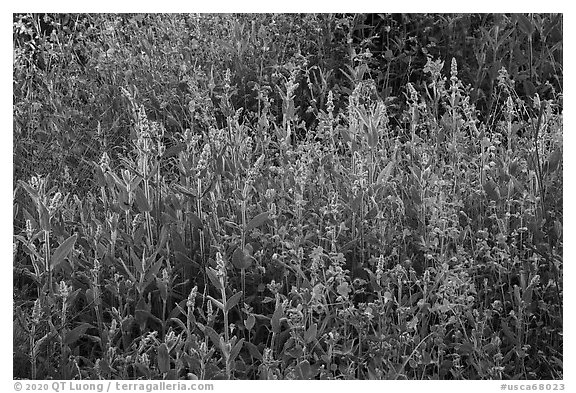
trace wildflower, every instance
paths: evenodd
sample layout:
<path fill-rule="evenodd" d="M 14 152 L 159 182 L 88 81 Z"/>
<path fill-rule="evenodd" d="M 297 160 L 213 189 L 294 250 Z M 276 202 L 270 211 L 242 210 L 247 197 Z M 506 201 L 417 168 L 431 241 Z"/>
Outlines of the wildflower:
<path fill-rule="evenodd" d="M 318 274 L 319 270 L 323 267 L 322 259 L 323 253 L 323 248 L 319 246 L 320 247 L 315 247 L 312 251 L 310 256 L 311 260 L 311 265 L 310 269 L 311 271 L 311 275 L 314 281 L 318 278 Z"/>
<path fill-rule="evenodd" d="M 269 290 L 275 295 L 278 294 L 283 285 L 282 283 L 276 283 L 275 280 L 273 280 L 268 284 L 266 285 Z"/>
<path fill-rule="evenodd" d="M 407 83 L 407 88 L 410 95 L 410 99 L 414 102 L 417 102 L 418 100 L 418 93 L 410 82 Z"/>
<path fill-rule="evenodd" d="M 210 159 L 211 155 L 211 149 L 209 144 L 205 143 L 197 164 L 196 169 L 197 172 L 201 172 L 208 167 L 208 160 Z"/>
<path fill-rule="evenodd" d="M 42 310 L 39 298 L 35 300 L 32 313 L 32 321 L 34 325 L 38 325 L 39 321 L 42 316 Z"/>
<path fill-rule="evenodd" d="M 250 154 L 253 150 L 253 140 L 251 136 L 247 136 L 244 140 L 243 147 L 243 152 L 246 154 Z"/>
<path fill-rule="evenodd" d="M 333 117 L 334 106 L 333 97 L 333 93 L 331 89 L 328 93 L 327 100 L 327 105 L 326 103 L 329 119 L 332 120 L 333 120 L 334 116 Z"/>
<path fill-rule="evenodd" d="M 32 187 L 32 188 L 36 189 L 40 188 L 41 182 L 41 178 L 37 178 L 36 176 L 32 176 L 29 183 Z"/>
<path fill-rule="evenodd" d="M 31 222 L 28 218 L 26 221 L 26 235 L 28 240 L 32 240 L 31 239 L 33 235 L 33 230 Z"/>
<path fill-rule="evenodd" d="M 229 68 L 227 69 L 226 69 L 224 77 L 224 89 L 226 90 L 230 90 L 231 86 L 231 72 Z"/>
<path fill-rule="evenodd" d="M 56 192 L 52 199 L 51 200 L 49 205 L 48 210 L 52 213 L 58 208 L 62 199 L 62 195 L 60 192 Z"/>
<path fill-rule="evenodd" d="M 226 268 L 224 260 L 221 253 L 217 251 L 216 255 L 217 271 L 217 275 L 221 280 L 222 281 L 226 275 Z"/>
<path fill-rule="evenodd" d="M 376 270 L 376 279 L 378 283 L 379 283 L 381 279 L 384 272 L 384 257 L 381 253 L 380 256 L 378 259 Z"/>
<path fill-rule="evenodd" d="M 62 280 L 59 284 L 59 294 L 63 299 L 64 303 L 68 297 L 70 293 L 70 287 L 67 286 L 66 282 Z"/>
<path fill-rule="evenodd" d="M 206 303 L 207 311 L 207 318 L 209 322 L 213 320 L 214 316 L 213 311 L 213 306 L 211 301 L 209 301 Z"/>
<path fill-rule="evenodd" d="M 457 70 L 457 63 L 455 58 L 453 57 L 451 61 L 451 81 L 454 82 L 457 80 L 458 71 Z"/>
<path fill-rule="evenodd" d="M 109 165 L 110 163 L 110 159 L 107 153 L 105 151 L 100 159 L 99 164 L 100 168 L 101 166 L 102 171 L 105 171 L 110 169 Z"/>

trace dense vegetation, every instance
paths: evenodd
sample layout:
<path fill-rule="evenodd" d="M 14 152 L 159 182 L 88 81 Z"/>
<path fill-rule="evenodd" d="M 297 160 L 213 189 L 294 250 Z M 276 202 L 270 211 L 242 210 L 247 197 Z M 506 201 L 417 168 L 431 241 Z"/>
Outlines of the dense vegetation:
<path fill-rule="evenodd" d="M 558 379 L 563 377 L 562 138 L 562 15 L 519 14 L 245 15 L 116 15 L 14 14 L 13 124 L 14 312 L 14 378 L 197 379 Z"/>

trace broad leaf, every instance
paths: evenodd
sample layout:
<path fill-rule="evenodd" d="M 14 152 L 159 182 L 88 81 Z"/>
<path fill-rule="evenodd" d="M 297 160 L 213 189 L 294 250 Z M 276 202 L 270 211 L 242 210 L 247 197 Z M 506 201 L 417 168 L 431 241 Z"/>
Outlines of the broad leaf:
<path fill-rule="evenodd" d="M 305 343 L 309 343 L 315 340 L 317 335 L 317 324 L 315 323 L 308 328 L 304 334 L 304 339 Z"/>
<path fill-rule="evenodd" d="M 486 193 L 489 199 L 496 201 L 500 200 L 500 193 L 497 184 L 492 180 L 488 180 L 483 186 L 484 190 Z"/>
<path fill-rule="evenodd" d="M 167 373 L 170 369 L 170 358 L 168 349 L 166 343 L 163 343 L 159 346 L 158 351 L 158 355 L 157 359 L 158 365 L 158 369 L 163 373 Z"/>
<path fill-rule="evenodd" d="M 221 310 L 224 311 L 224 307 L 223 303 L 217 300 L 211 296 L 209 295 L 205 296 L 210 300 L 211 300 L 213 304 Z"/>
<path fill-rule="evenodd" d="M 233 307 L 237 305 L 242 296 L 242 291 L 240 291 L 236 293 L 227 300 L 224 310 L 225 312 L 229 312 Z"/>
<path fill-rule="evenodd" d="M 87 323 L 83 323 L 81 324 L 75 328 L 67 332 L 64 338 L 64 344 L 68 345 L 69 346 L 73 345 L 78 339 L 84 335 L 88 328 L 94 327 L 91 324 Z"/>
<path fill-rule="evenodd" d="M 381 184 L 385 184 L 388 180 L 391 174 L 394 167 L 394 160 L 391 160 L 382 170 L 379 174 L 377 179 L 377 183 Z"/>
<path fill-rule="evenodd" d="M 246 226 L 245 230 L 246 232 L 259 226 L 263 224 L 269 218 L 269 214 L 268 212 L 264 212 L 259 214 L 252 219 Z"/>
<path fill-rule="evenodd" d="M 250 342 L 246 341 L 244 344 L 248 349 L 249 352 L 252 357 L 258 360 L 262 361 L 263 359 L 263 357 L 259 350 L 257 346 Z"/>
<path fill-rule="evenodd" d="M 241 349 L 244 342 L 244 338 L 241 338 L 233 347 L 230 356 L 230 360 L 235 360 L 239 353 Z"/>
<path fill-rule="evenodd" d="M 280 320 L 283 315 L 283 310 L 281 304 L 279 304 L 274 312 L 272 317 L 271 320 L 271 324 L 272 330 L 274 334 L 279 334 L 280 332 Z"/>
<path fill-rule="evenodd" d="M 241 269 L 246 269 L 251 266 L 252 257 L 252 253 L 253 247 L 248 243 L 243 249 L 240 247 L 236 248 L 232 256 L 232 263 L 236 268 Z"/>
<path fill-rule="evenodd" d="M 137 205 L 140 212 L 150 212 L 151 208 L 147 198 L 144 192 L 141 187 L 137 187 L 135 191 L 135 201 Z"/>
<path fill-rule="evenodd" d="M 545 164 L 544 166 L 544 170 L 549 173 L 555 172 L 554 171 L 558 168 L 562 158 L 562 149 L 558 148 L 552 152 L 548 158 L 548 160 Z"/>
<path fill-rule="evenodd" d="M 197 228 L 202 229 L 203 227 L 202 221 L 200 219 L 197 215 L 191 212 L 187 212 L 186 215 L 187 219 L 189 219 L 191 223 L 193 228 Z"/>
<path fill-rule="evenodd" d="M 250 330 L 254 327 L 255 323 L 255 319 L 254 315 L 250 314 L 244 322 L 247 329 Z"/>
<path fill-rule="evenodd" d="M 217 274 L 216 270 L 210 267 L 207 267 L 206 270 L 207 275 L 214 286 L 216 288 L 220 290 L 222 289 L 222 286 L 218 277 Z"/>
<path fill-rule="evenodd" d="M 37 203 L 37 207 L 39 215 L 39 220 L 41 229 L 45 231 L 50 231 L 51 229 L 49 212 L 42 201 L 38 200 Z"/>
<path fill-rule="evenodd" d="M 59 245 L 59 246 L 55 251 L 50 262 L 50 266 L 54 268 L 60 264 L 69 254 L 73 248 L 77 238 L 77 235 L 72 235 Z"/>

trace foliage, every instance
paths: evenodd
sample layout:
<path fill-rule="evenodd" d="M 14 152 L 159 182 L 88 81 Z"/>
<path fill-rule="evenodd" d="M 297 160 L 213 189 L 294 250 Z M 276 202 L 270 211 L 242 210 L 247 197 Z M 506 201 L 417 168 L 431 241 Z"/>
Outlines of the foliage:
<path fill-rule="evenodd" d="M 14 314 L 15 378 L 100 379 L 531 379 L 562 378 L 563 293 L 562 176 L 561 17 L 545 15 L 444 16 L 437 20 L 428 15 L 378 16 L 405 26 L 398 36 L 387 38 L 386 68 L 373 51 L 381 23 L 360 15 L 14 15 L 14 180 Z M 472 29 L 474 58 L 463 44 L 453 54 L 445 50 L 460 29 Z M 530 58 L 528 64 L 506 49 L 528 35 Z M 401 47 L 400 38 L 421 31 L 412 42 L 421 45 L 427 33 L 427 52 Z M 473 62 L 490 52 L 487 70 Z M 474 105 L 489 97 L 483 113 Z"/>

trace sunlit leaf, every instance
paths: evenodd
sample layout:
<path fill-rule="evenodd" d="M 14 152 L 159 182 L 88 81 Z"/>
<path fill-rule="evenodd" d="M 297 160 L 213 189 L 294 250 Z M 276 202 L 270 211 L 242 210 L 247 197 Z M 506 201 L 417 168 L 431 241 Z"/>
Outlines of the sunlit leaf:
<path fill-rule="evenodd" d="M 51 267 L 55 267 L 59 265 L 69 254 L 73 248 L 77 238 L 77 235 L 72 235 L 60 244 L 56 250 L 55 250 L 50 262 Z"/>
<path fill-rule="evenodd" d="M 162 343 L 158 348 L 158 357 L 157 355 L 158 369 L 163 373 L 167 373 L 170 369 L 170 358 L 168 348 L 166 344 L 167 343 Z"/>
<path fill-rule="evenodd" d="M 263 224 L 269 217 L 269 213 L 267 212 L 263 212 L 254 217 L 246 226 L 245 231 L 247 232 Z"/>

